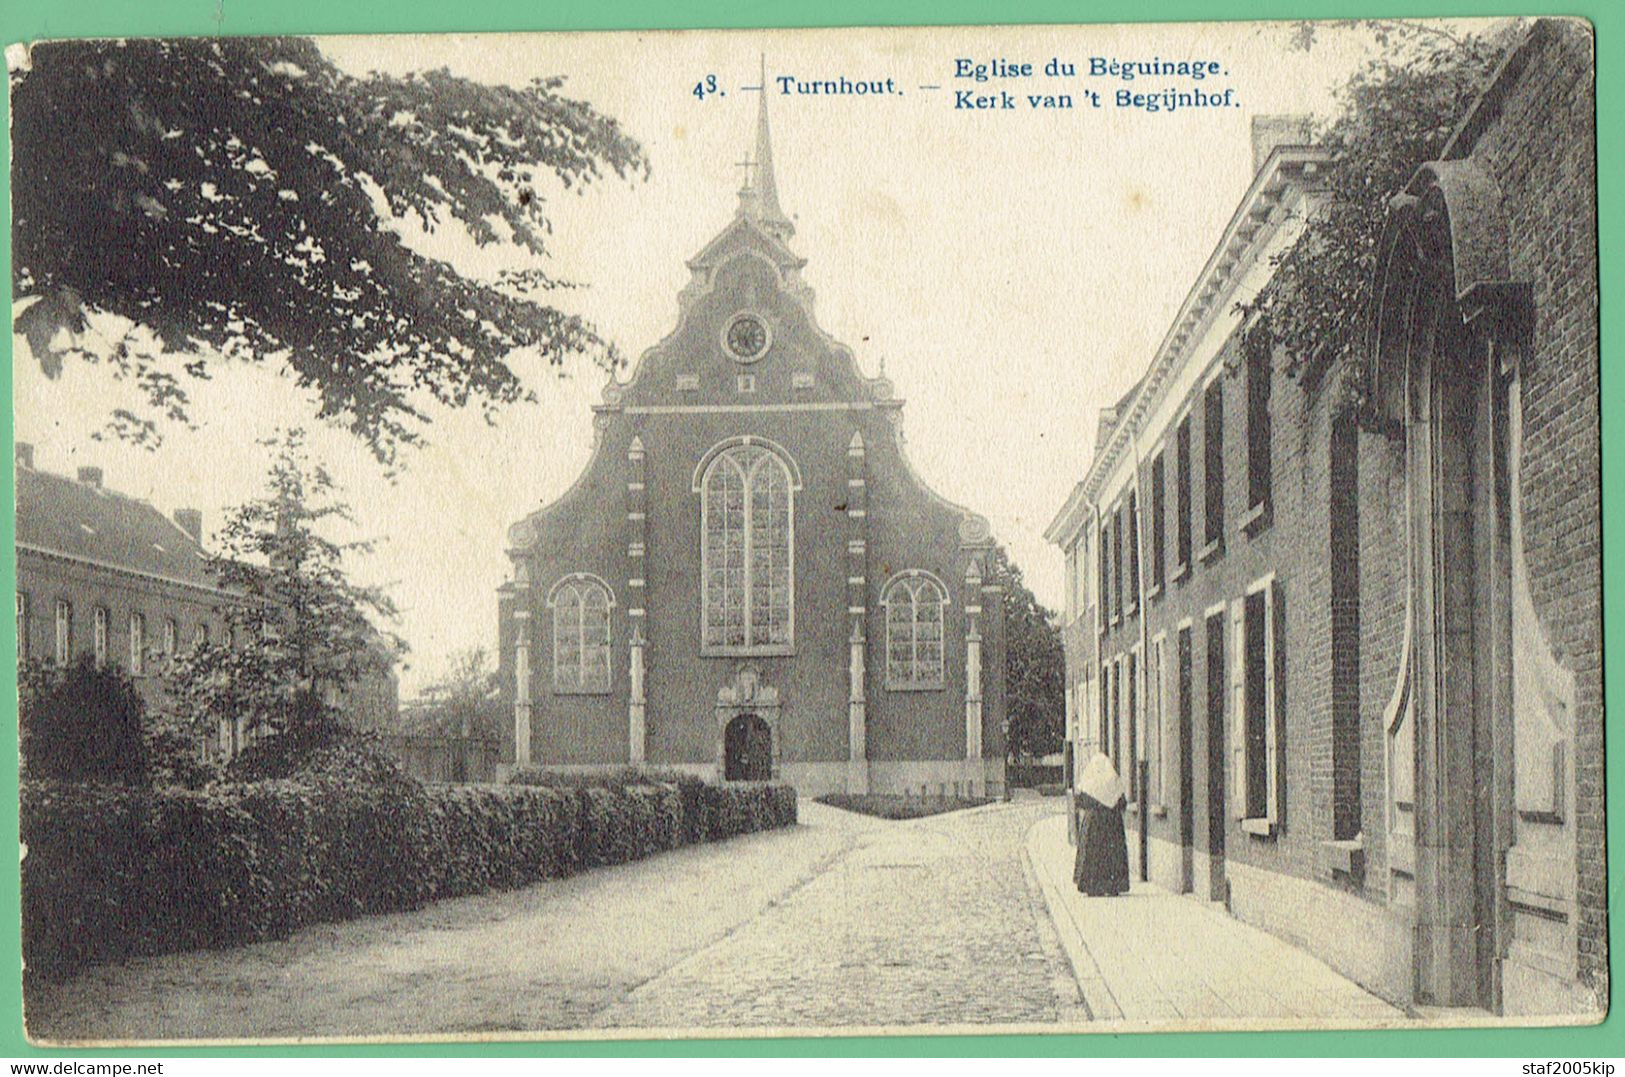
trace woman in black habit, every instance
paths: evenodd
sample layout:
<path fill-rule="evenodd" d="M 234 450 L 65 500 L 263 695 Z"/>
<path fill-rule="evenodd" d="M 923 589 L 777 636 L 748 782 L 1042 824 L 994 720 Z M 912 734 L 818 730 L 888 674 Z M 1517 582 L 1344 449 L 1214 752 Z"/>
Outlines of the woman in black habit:
<path fill-rule="evenodd" d="M 1108 896 L 1126 893 L 1130 886 L 1123 812 L 1125 797 L 1120 778 L 1107 757 L 1097 753 L 1080 775 L 1075 805 L 1078 812 L 1078 833 L 1074 881 L 1080 892 L 1092 896 Z"/>

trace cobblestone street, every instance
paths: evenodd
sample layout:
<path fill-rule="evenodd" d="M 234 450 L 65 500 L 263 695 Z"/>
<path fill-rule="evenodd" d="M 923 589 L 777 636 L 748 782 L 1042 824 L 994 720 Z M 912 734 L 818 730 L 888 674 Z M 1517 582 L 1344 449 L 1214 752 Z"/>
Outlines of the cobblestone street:
<path fill-rule="evenodd" d="M 1033 823 L 1057 811 L 1059 802 L 1031 800 L 909 822 L 884 822 L 803 801 L 802 825 L 510 892 L 445 902 L 421 911 L 321 926 L 282 940 L 232 950 L 171 955 L 90 970 L 66 984 L 42 987 L 27 999 L 30 1034 L 48 1040 L 158 1040 L 377 1036 L 586 1029 L 726 1029 L 1074 1025 L 1086 1019 L 1080 995 L 1023 854 L 1023 837 Z"/>
<path fill-rule="evenodd" d="M 865 829 L 844 856 L 715 945 L 691 955 L 596 1016 L 594 1024 L 630 1027 L 748 1028 L 774 1026 L 798 1028 L 1066 1024 L 1087 1020 L 1080 996 L 1022 856 L 1022 836 L 1034 822 L 1057 809 L 1057 802 L 1028 801 Z"/>

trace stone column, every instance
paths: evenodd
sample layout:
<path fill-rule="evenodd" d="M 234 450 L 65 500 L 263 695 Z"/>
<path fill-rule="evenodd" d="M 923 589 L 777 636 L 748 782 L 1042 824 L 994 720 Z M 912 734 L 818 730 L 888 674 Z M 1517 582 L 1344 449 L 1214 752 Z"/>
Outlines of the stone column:
<path fill-rule="evenodd" d="M 979 628 L 981 585 L 982 576 L 974 558 L 967 567 L 965 579 L 966 606 L 965 733 L 965 768 L 968 793 L 974 796 L 985 783 L 982 767 L 982 729 L 983 723 L 981 634 Z"/>
<path fill-rule="evenodd" d="M 515 663 L 514 667 L 515 683 L 515 766 L 525 766 L 531 762 L 531 697 L 530 674 L 530 610 L 516 609 L 514 613 L 515 621 Z"/>
<path fill-rule="evenodd" d="M 849 793 L 863 794 L 869 791 L 869 773 L 866 742 L 866 634 L 864 629 L 867 610 L 867 512 L 866 451 L 861 433 L 855 432 L 849 444 L 847 473 L 848 615 L 851 623 L 849 663 L 849 755 L 846 788 Z"/>
<path fill-rule="evenodd" d="M 850 646 L 849 671 L 850 690 L 849 697 L 849 754 L 847 792 L 867 793 L 865 666 L 865 641 L 862 616 L 853 616 Z"/>
<path fill-rule="evenodd" d="M 644 642 L 640 620 L 635 618 L 631 627 L 629 668 L 630 676 L 629 731 L 630 761 L 633 765 L 641 765 L 645 760 L 645 742 L 646 738 L 644 672 Z"/>
<path fill-rule="evenodd" d="M 630 688 L 628 708 L 629 736 L 629 763 L 635 766 L 646 762 L 646 755 L 645 634 L 647 591 L 646 570 L 647 506 L 645 450 L 640 437 L 634 434 L 628 449 L 627 514 L 627 601 L 629 620 L 629 670 Z"/>

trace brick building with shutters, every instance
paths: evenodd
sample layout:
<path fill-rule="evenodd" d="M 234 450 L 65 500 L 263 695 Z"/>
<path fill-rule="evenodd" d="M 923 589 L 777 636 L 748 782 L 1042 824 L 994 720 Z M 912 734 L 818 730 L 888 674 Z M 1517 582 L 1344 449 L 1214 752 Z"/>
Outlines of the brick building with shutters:
<path fill-rule="evenodd" d="M 1602 1016 L 1607 998 L 1603 785 L 1594 71 L 1590 33 L 1580 21 L 1539 20 L 1517 39 L 1446 145 L 1390 206 L 1363 347 L 1291 379 L 1266 348 L 1249 346 L 1237 304 L 1255 295 L 1315 194 L 1315 172 L 1327 161 L 1288 117 L 1254 120 L 1255 177 L 1140 382 L 1099 420 L 1095 458 L 1047 533 L 1067 556 L 1068 739 L 1076 753 L 1107 752 L 1131 783 L 1130 858 L 1144 823 L 1146 875 L 1166 888 L 1225 903 L 1233 915 L 1293 940 L 1390 1001 L 1500 1013 Z"/>
<path fill-rule="evenodd" d="M 217 586 L 207 569 L 200 512 L 182 509 L 169 518 L 149 503 L 107 488 L 100 468 L 82 466 L 73 478 L 36 468 L 32 445 L 16 445 L 16 533 L 17 555 L 16 622 L 19 662 L 41 661 L 64 665 L 88 655 L 99 664 L 117 664 L 131 677 L 150 709 L 162 709 L 166 703 L 164 680 L 175 656 L 200 641 L 219 640 L 226 627 L 220 608 L 234 598 Z M 216 749 L 229 750 L 240 732 L 222 728 Z"/>
<path fill-rule="evenodd" d="M 764 97 L 752 171 L 732 221 L 693 257 L 676 329 L 642 356 L 627 382 L 611 381 L 594 411 L 594 452 L 582 476 L 559 499 L 518 521 L 507 534 L 512 576 L 499 592 L 500 684 L 513 722 L 509 764 L 588 769 L 644 764 L 683 768 L 710 778 L 787 780 L 808 796 L 831 791 L 998 794 L 1004 783 L 1004 637 L 1002 591 L 993 569 L 994 544 L 986 519 L 933 493 L 909 466 L 901 438 L 902 403 L 886 378 L 865 375 L 851 351 L 817 327 L 801 259 L 788 245 L 795 230 L 779 204 Z"/>
<path fill-rule="evenodd" d="M 219 587 L 209 570 L 202 540 L 202 513 L 182 508 L 167 516 L 150 503 L 106 487 L 100 467 L 81 467 L 73 477 L 37 468 L 32 445 L 16 445 L 16 628 L 19 663 L 38 661 L 64 665 L 88 656 L 101 665 L 116 665 L 130 676 L 150 711 L 161 712 L 169 705 L 166 680 L 175 656 L 201 642 L 220 642 L 228 630 L 225 608 L 243 598 Z M 398 681 L 392 673 L 369 675 L 330 699 L 353 725 L 374 730 L 393 727 L 398 706 Z M 203 747 L 209 754 L 230 757 L 246 744 L 250 735 L 241 720 L 223 723 Z"/>

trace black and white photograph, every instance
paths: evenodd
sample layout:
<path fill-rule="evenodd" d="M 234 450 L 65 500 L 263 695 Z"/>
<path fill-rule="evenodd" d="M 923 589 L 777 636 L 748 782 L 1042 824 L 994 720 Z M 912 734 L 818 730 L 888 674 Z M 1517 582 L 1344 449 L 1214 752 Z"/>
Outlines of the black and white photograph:
<path fill-rule="evenodd" d="M 1548 18 L 45 40 L 8 46 L 23 1017 L 32 1044 L 94 1046 L 1489 1027 L 1597 1024 L 1609 1010 L 1603 690 L 1597 139 L 1593 26 Z"/>

